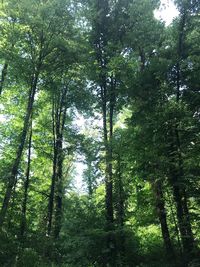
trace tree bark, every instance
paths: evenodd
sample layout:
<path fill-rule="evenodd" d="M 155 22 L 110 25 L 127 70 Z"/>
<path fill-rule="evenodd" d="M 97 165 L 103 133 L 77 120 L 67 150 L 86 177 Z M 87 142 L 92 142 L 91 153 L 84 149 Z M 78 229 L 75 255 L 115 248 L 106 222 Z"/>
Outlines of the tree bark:
<path fill-rule="evenodd" d="M 194 240 L 191 226 L 189 210 L 187 201 L 188 201 L 185 184 L 184 180 L 183 165 L 183 161 L 181 153 L 181 148 L 178 129 L 176 124 L 174 132 L 172 134 L 173 139 L 171 149 L 171 154 L 174 155 L 171 159 L 172 160 L 170 172 L 171 179 L 170 179 L 173 191 L 174 200 L 176 204 L 176 209 L 178 225 L 180 232 L 181 242 L 182 240 L 183 254 L 184 256 L 189 259 L 189 258 L 194 246 Z M 175 167 L 174 162 L 177 162 L 176 166 Z"/>
<path fill-rule="evenodd" d="M 26 177 L 24 185 L 24 196 L 22 204 L 22 213 L 20 229 L 20 236 L 23 238 L 24 235 L 26 230 L 26 220 L 27 206 L 28 196 L 28 192 L 30 181 L 30 172 L 31 158 L 31 154 L 32 136 L 32 124 L 31 122 L 30 128 L 30 132 L 28 144 L 28 159 L 26 173 Z"/>
<path fill-rule="evenodd" d="M 185 194 L 186 196 L 186 192 L 184 186 L 180 186 L 180 183 L 176 173 L 174 172 L 172 173 L 173 187 L 173 192 L 174 198 L 176 205 L 177 218 L 178 222 L 183 249 L 183 255 L 187 255 L 189 258 L 189 254 L 193 251 L 194 241 L 191 226 L 189 213 L 188 208 L 187 200 Z"/>
<path fill-rule="evenodd" d="M 171 194 L 167 191 L 168 198 L 170 209 L 171 214 L 175 229 L 175 231 L 177 239 L 179 250 L 181 255 L 182 253 L 182 246 L 180 238 L 179 228 L 178 227 L 176 214 L 174 212 L 174 206 L 173 208 L 174 200 L 172 195 L 171 197 Z"/>
<path fill-rule="evenodd" d="M 117 160 L 116 175 L 115 180 L 116 178 L 116 202 L 117 200 L 116 207 L 116 212 L 117 210 L 116 217 L 119 230 L 119 240 L 117 248 L 117 251 L 120 259 L 123 259 L 125 255 L 125 236 L 124 227 L 125 213 L 124 209 L 125 195 L 123 183 L 122 171 L 121 164 L 121 157 L 119 152 L 117 155 Z"/>
<path fill-rule="evenodd" d="M 63 188 L 63 162 L 64 158 L 63 153 L 63 136 L 65 123 L 66 119 L 67 105 L 67 91 L 68 89 L 66 85 L 65 87 L 61 93 L 61 98 L 59 104 L 59 109 L 57 125 L 56 129 L 57 133 L 57 143 L 58 156 L 57 165 L 56 186 L 56 193 L 55 200 L 56 204 L 55 211 L 55 222 L 54 237 L 58 239 L 61 230 L 62 224 L 62 208 Z"/>
<path fill-rule="evenodd" d="M 55 95 L 53 97 L 52 118 L 53 124 L 53 141 L 54 145 L 53 156 L 53 172 L 52 176 L 50 193 L 49 198 L 48 213 L 47 232 L 50 237 L 52 230 L 52 221 L 54 215 L 54 232 L 53 234 L 54 238 L 58 238 L 59 236 L 62 224 L 62 209 L 63 187 L 63 159 L 64 161 L 63 154 L 63 139 L 64 127 L 66 119 L 67 105 L 66 101 L 67 95 L 67 86 L 61 89 L 59 96 Z"/>
<path fill-rule="evenodd" d="M 157 212 L 159 219 L 161 227 L 162 235 L 166 251 L 166 253 L 169 258 L 173 257 L 175 255 L 174 252 L 170 236 L 167 220 L 165 205 L 164 197 L 163 194 L 161 181 L 157 180 L 153 183 L 153 187 L 155 196 Z"/>
<path fill-rule="evenodd" d="M 110 115 L 110 123 L 109 136 L 109 140 L 108 138 L 107 119 L 107 98 L 105 95 L 102 100 L 103 122 L 104 142 L 106 158 L 105 184 L 106 188 L 106 217 L 108 225 L 108 228 L 112 227 L 113 219 L 113 181 L 112 162 L 112 150 L 111 146 L 112 130 L 112 115 Z M 106 92 L 106 88 L 105 87 L 104 92 Z"/>
<path fill-rule="evenodd" d="M 0 88 L 0 96 L 1 96 L 4 85 L 5 80 L 7 75 L 8 63 L 5 62 L 3 66 L 2 73 L 1 73 Z"/>
<path fill-rule="evenodd" d="M 52 112 L 52 125 L 53 143 L 53 171 L 52 175 L 50 192 L 49 199 L 48 208 L 48 210 L 47 233 L 49 237 L 51 235 L 52 225 L 53 214 L 54 206 L 54 199 L 55 189 L 56 177 L 57 159 L 57 154 L 58 154 L 57 150 L 56 139 L 55 122 L 55 103 L 53 99 Z"/>
<path fill-rule="evenodd" d="M 116 172 L 117 178 L 116 176 L 117 180 L 116 188 L 117 194 L 117 207 L 118 223 L 120 227 L 123 227 L 124 225 L 124 192 L 122 177 L 121 162 L 121 158 L 119 153 L 117 156 L 117 174 Z"/>
<path fill-rule="evenodd" d="M 62 214 L 62 207 L 63 189 L 63 151 L 62 149 L 63 137 L 61 133 L 58 137 L 57 148 L 58 148 L 58 152 L 57 171 L 56 188 L 55 205 L 56 203 L 55 210 L 55 222 L 54 237 L 57 238 L 59 237 L 60 232 L 61 228 Z"/>

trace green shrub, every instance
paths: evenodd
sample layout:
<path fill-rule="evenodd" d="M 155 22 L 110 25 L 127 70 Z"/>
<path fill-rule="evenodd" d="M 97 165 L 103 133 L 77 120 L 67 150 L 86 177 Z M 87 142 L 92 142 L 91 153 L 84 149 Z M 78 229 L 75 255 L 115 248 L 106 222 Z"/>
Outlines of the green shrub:
<path fill-rule="evenodd" d="M 37 252 L 31 248 L 27 248 L 23 249 L 19 256 L 17 260 L 17 262 L 16 266 L 19 267 L 36 267 L 40 266 L 40 258 Z"/>

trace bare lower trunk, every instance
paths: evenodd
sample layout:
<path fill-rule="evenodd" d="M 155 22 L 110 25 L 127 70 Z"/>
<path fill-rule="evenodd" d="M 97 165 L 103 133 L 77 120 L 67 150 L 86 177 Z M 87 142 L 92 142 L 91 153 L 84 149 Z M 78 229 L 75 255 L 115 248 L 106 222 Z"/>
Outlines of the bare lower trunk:
<path fill-rule="evenodd" d="M 63 160 L 62 141 L 62 135 L 59 136 L 58 145 L 58 153 L 57 172 L 56 188 L 55 205 L 56 203 L 55 210 L 55 222 L 54 237 L 57 238 L 59 237 L 60 232 L 62 224 L 62 206 L 63 188 L 63 176 L 62 172 L 63 164 Z"/>
<path fill-rule="evenodd" d="M 23 237 L 26 230 L 26 218 L 27 208 L 28 192 L 30 180 L 30 172 L 31 156 L 31 152 L 32 134 L 32 124 L 30 127 L 30 133 L 28 145 L 28 160 L 27 164 L 26 177 L 24 185 L 24 196 L 22 206 L 22 213 L 20 229 L 20 236 Z"/>
<path fill-rule="evenodd" d="M 117 162 L 117 171 L 116 175 L 117 175 L 116 179 L 117 179 L 116 183 L 117 199 L 117 212 L 118 222 L 119 226 L 123 227 L 124 225 L 124 192 L 122 176 L 121 164 L 121 160 L 120 155 L 118 155 Z"/>
<path fill-rule="evenodd" d="M 115 180 L 116 202 L 116 220 L 118 225 L 119 233 L 117 245 L 117 254 L 118 254 L 120 259 L 123 259 L 125 255 L 125 239 L 124 224 L 125 216 L 124 205 L 125 199 L 122 173 L 121 164 L 121 158 L 119 153 L 117 156 L 117 166 Z"/>
<path fill-rule="evenodd" d="M 64 158 L 63 151 L 63 136 L 67 110 L 67 93 L 68 89 L 66 85 L 61 94 L 61 96 L 58 114 L 56 132 L 57 138 L 57 142 L 56 142 L 58 154 L 57 166 L 56 187 L 55 206 L 56 204 L 55 211 L 55 222 L 54 237 L 57 238 L 59 237 L 62 225 L 62 220 L 63 212 L 62 208 L 63 190 L 63 162 Z"/>
<path fill-rule="evenodd" d="M 51 235 L 52 229 L 52 222 L 54 217 L 54 232 L 53 234 L 54 238 L 58 238 L 59 236 L 62 224 L 62 208 L 63 186 L 63 175 L 62 171 L 63 165 L 63 135 L 67 109 L 67 105 L 66 101 L 67 97 L 67 86 L 60 91 L 59 90 L 59 95 L 54 95 L 53 98 L 52 118 L 53 120 L 53 135 L 54 145 L 53 173 L 52 177 L 50 195 L 49 194 L 48 216 L 47 229 L 48 235 Z"/>
<path fill-rule="evenodd" d="M 181 153 L 181 145 L 178 128 L 178 125 L 175 125 L 175 127 L 174 131 L 172 131 L 173 140 L 172 144 L 171 151 L 174 156 L 172 165 L 171 170 L 171 183 L 173 190 L 173 194 L 176 205 L 177 219 L 182 243 L 183 251 L 183 255 L 184 255 L 189 259 L 190 256 L 194 246 L 194 241 L 191 224 L 190 220 L 190 216 L 188 206 L 188 202 L 186 190 L 186 187 L 184 183 L 183 162 L 182 156 Z M 174 162 L 178 162 L 177 163 L 175 167 Z"/>
<path fill-rule="evenodd" d="M 106 216 L 108 228 L 112 228 L 113 220 L 113 190 L 112 171 L 112 163 L 111 161 L 112 153 L 110 145 L 108 138 L 107 121 L 106 101 L 106 96 L 105 87 L 104 89 L 104 93 L 102 93 L 103 97 L 102 98 L 102 102 L 103 120 L 103 124 L 104 142 L 106 158 L 106 163 L 105 178 L 106 196 L 105 200 L 106 204 Z"/>
<path fill-rule="evenodd" d="M 193 249 L 194 242 L 192 233 L 191 226 L 190 222 L 188 218 L 189 218 L 188 207 L 186 212 L 185 208 L 185 204 L 187 206 L 184 199 L 184 192 L 185 190 L 181 188 L 180 187 L 178 184 L 174 184 L 173 186 L 173 190 L 174 198 L 176 205 L 177 216 L 178 224 L 180 232 L 181 239 L 183 248 L 183 255 L 185 255 L 188 259 Z"/>
<path fill-rule="evenodd" d="M 157 212 L 159 219 L 161 227 L 162 235 L 166 251 L 167 256 L 170 258 L 173 256 L 174 256 L 174 252 L 171 240 L 168 226 L 166 213 L 165 204 L 162 188 L 161 182 L 159 181 L 155 181 L 153 185 L 155 195 Z"/>
<path fill-rule="evenodd" d="M 53 169 L 53 173 L 52 176 L 50 192 L 49 199 L 48 210 L 48 214 L 47 229 L 47 233 L 49 237 L 51 235 L 52 225 L 53 214 L 54 206 L 54 202 L 55 186 L 56 173 L 56 169 L 57 163 L 56 165 L 57 157 L 57 153 L 54 149 Z"/>
<path fill-rule="evenodd" d="M 52 226 L 53 213 L 54 207 L 54 199 L 55 189 L 56 177 L 57 159 L 57 151 L 56 140 L 55 123 L 55 105 L 53 102 L 52 111 L 52 123 L 53 141 L 53 172 L 51 181 L 51 185 L 49 198 L 48 209 L 48 214 L 47 229 L 47 233 L 50 237 L 51 234 Z"/>
<path fill-rule="evenodd" d="M 175 232 L 177 240 L 180 253 L 181 255 L 182 253 L 182 246 L 180 238 L 179 228 L 178 227 L 176 215 L 174 211 L 174 203 L 173 196 L 170 195 L 172 194 L 167 191 L 167 193 L 169 204 L 171 214 L 175 230 Z"/>

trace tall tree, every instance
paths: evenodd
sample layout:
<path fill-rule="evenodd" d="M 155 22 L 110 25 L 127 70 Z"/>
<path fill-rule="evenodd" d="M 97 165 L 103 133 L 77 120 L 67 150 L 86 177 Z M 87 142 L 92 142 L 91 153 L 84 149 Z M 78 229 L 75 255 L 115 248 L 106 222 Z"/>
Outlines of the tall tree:
<path fill-rule="evenodd" d="M 58 238 L 61 227 L 62 211 L 63 184 L 63 161 L 64 157 L 63 152 L 63 134 L 66 118 L 66 114 L 68 106 L 67 103 L 67 94 L 68 88 L 67 84 L 60 84 L 61 87 L 56 90 L 54 89 L 52 109 L 52 120 L 53 126 L 52 124 L 53 134 L 53 172 L 51 185 L 51 189 L 49 198 L 48 213 L 48 234 L 51 234 L 52 223 L 52 219 L 54 207 L 54 200 L 55 202 L 55 237 Z"/>
<path fill-rule="evenodd" d="M 19 137 L 19 145 L 16 152 L 16 156 L 13 162 L 9 176 L 4 199 L 0 215 L 0 225 L 3 225 L 11 196 L 13 187 L 16 179 L 28 131 L 36 92 L 38 88 L 38 83 L 40 75 L 48 61 L 48 57 L 51 53 L 55 53 L 55 49 L 58 49 L 58 44 L 54 41 L 53 37 L 62 38 L 66 30 L 65 27 L 69 26 L 69 20 L 67 7 L 63 1 L 48 3 L 40 6 L 38 11 L 38 7 L 33 1 L 23 2 L 19 4 L 14 1 L 11 11 L 15 8 L 16 11 L 13 16 L 18 20 L 21 33 L 21 39 L 18 45 L 20 50 L 20 56 L 19 61 L 14 64 L 21 64 L 23 72 L 22 76 L 25 76 L 27 85 L 29 86 L 29 91 L 27 99 L 27 106 L 26 113 L 24 117 L 24 123 L 23 128 Z M 28 71 L 25 71 L 27 63 L 29 66 Z M 60 16 L 57 16 L 56 12 L 58 12 Z M 34 20 L 30 19 L 33 15 Z"/>

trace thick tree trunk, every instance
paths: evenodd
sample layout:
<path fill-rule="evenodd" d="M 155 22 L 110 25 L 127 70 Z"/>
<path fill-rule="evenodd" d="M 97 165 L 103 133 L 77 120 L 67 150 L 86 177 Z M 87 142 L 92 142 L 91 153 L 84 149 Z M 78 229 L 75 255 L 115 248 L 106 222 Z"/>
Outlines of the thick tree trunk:
<path fill-rule="evenodd" d="M 174 252 L 171 240 L 168 226 L 166 213 L 165 204 L 162 188 L 161 181 L 158 180 L 154 182 L 153 186 L 155 195 L 156 205 L 158 215 L 161 227 L 162 235 L 166 251 L 167 256 L 170 258 L 174 256 Z"/>
<path fill-rule="evenodd" d="M 17 176 L 20 162 L 25 144 L 26 139 L 28 130 L 29 129 L 30 119 L 32 114 L 34 99 L 36 91 L 38 78 L 39 74 L 39 70 L 34 76 L 33 78 L 32 85 L 30 89 L 28 103 L 27 108 L 26 115 L 24 119 L 24 124 L 22 132 L 20 136 L 19 145 L 17 150 L 16 157 L 12 166 L 11 172 L 9 176 L 8 177 L 8 182 L 4 198 L 3 203 L 0 214 L 0 226 L 1 228 L 4 222 L 8 207 L 12 192 L 13 187 L 15 183 L 15 180 Z"/>
<path fill-rule="evenodd" d="M 22 213 L 20 229 L 20 236 L 23 237 L 26 230 L 26 218 L 27 208 L 28 192 L 30 180 L 30 173 L 31 157 L 31 153 L 32 135 L 32 124 L 30 127 L 30 133 L 28 145 L 28 159 L 26 172 L 26 176 L 24 186 L 24 196 L 22 204 Z"/>

